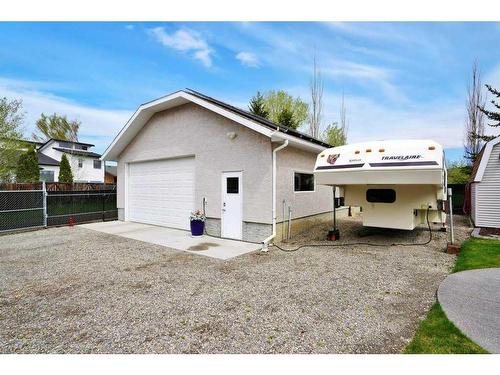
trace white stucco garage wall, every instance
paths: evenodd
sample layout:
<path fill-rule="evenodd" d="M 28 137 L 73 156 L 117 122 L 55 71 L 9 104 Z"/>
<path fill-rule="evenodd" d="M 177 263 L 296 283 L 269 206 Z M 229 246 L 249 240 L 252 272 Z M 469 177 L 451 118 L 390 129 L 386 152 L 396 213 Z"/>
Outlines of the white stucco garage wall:
<path fill-rule="evenodd" d="M 333 210 L 333 197 L 332 188 L 327 186 L 315 185 L 315 192 L 294 192 L 294 172 L 309 173 L 313 173 L 317 154 L 291 147 L 287 147 L 277 152 L 277 222 L 282 221 L 282 200 L 286 199 L 286 206 L 291 206 L 292 210 L 292 216 L 294 219 L 326 212 Z M 285 220 L 288 218 L 288 213 L 286 212 Z"/>
<path fill-rule="evenodd" d="M 208 199 L 207 217 L 220 218 L 221 193 L 221 172 L 226 171 L 243 171 L 243 222 L 271 223 L 272 198 L 271 193 L 271 160 L 272 156 L 270 139 L 228 119 L 205 109 L 195 104 L 190 103 L 155 114 L 146 124 L 134 139 L 119 156 L 117 171 L 118 184 L 117 189 L 117 207 L 123 210 L 125 201 L 124 182 L 125 164 L 132 162 L 192 155 L 195 155 L 195 206 L 201 209 L 203 196 Z M 227 132 L 234 132 L 238 135 L 232 140 L 227 136 Z"/>

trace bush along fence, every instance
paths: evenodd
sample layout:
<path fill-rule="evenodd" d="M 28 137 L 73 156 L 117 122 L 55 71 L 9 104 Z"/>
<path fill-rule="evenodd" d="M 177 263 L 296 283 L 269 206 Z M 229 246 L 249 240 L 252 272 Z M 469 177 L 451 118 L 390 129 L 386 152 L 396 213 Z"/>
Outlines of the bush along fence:
<path fill-rule="evenodd" d="M 459 215 L 464 215 L 464 210 L 463 205 L 464 207 L 465 191 L 465 184 L 448 184 L 448 188 L 452 188 L 452 192 L 453 196 L 452 198 L 453 206 L 453 213 Z"/>
<path fill-rule="evenodd" d="M 5 232 L 31 228 L 65 225 L 95 221 L 117 220 L 116 195 L 116 185 L 85 183 L 68 184 L 64 183 L 42 183 L 32 184 L 0 184 L 0 233 Z"/>

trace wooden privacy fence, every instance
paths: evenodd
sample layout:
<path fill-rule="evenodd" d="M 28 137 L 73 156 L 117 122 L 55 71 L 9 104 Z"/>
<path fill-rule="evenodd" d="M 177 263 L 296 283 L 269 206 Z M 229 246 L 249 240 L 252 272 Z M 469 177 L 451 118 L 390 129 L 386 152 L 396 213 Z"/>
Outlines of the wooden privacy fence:
<path fill-rule="evenodd" d="M 22 229 L 63 225 L 96 221 L 117 220 L 116 195 L 116 185 L 78 183 L 74 184 L 58 183 L 36 183 L 34 184 L 0 184 L 0 232 L 13 231 Z"/>

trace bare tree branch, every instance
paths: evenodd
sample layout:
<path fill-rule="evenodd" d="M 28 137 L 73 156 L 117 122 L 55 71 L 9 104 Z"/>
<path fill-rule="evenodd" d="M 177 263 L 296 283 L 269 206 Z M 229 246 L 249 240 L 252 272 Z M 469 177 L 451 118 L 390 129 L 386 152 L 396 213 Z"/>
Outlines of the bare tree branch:
<path fill-rule="evenodd" d="M 481 149 L 484 136 L 484 112 L 480 109 L 485 107 L 486 99 L 483 95 L 482 91 L 481 76 L 478 67 L 477 62 L 473 63 L 470 82 L 468 83 L 467 90 L 467 97 L 466 106 L 467 114 L 464 132 L 464 141 L 465 157 L 468 161 L 469 165 L 473 163 Z"/>
<path fill-rule="evenodd" d="M 314 57 L 313 66 L 313 75 L 311 79 L 310 85 L 311 99 L 311 110 L 309 116 L 309 134 L 313 137 L 317 138 L 319 136 L 322 119 L 323 101 L 323 95 L 324 85 L 321 73 L 317 68 L 316 57 Z"/>
<path fill-rule="evenodd" d="M 344 91 L 342 94 L 342 98 L 340 112 L 340 128 L 343 135 L 344 141 L 344 143 L 347 143 L 347 139 L 349 126 L 348 124 L 347 117 L 347 113 L 345 103 Z"/>

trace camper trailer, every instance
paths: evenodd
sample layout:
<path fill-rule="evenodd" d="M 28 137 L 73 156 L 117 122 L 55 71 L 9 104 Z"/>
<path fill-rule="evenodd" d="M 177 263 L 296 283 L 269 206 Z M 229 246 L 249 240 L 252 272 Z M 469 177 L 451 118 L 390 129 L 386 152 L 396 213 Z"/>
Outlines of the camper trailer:
<path fill-rule="evenodd" d="M 427 221 L 441 223 L 444 227 L 446 218 L 443 209 L 443 202 L 446 198 L 447 176 L 443 148 L 437 143 L 430 140 L 392 140 L 358 143 L 336 147 L 325 150 L 318 155 L 315 167 L 315 179 L 317 184 L 333 186 L 345 206 L 360 206 L 364 226 L 410 230 Z"/>

